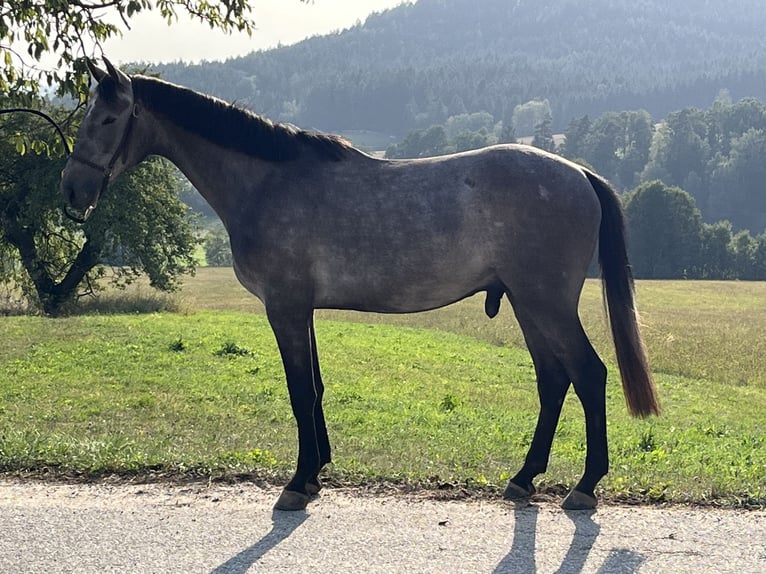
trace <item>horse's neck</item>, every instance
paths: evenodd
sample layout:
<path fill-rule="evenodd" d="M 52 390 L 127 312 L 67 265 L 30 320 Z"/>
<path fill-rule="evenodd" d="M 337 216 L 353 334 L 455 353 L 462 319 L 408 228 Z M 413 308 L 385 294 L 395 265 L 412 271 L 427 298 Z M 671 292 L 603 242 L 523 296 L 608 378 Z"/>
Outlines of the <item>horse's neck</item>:
<path fill-rule="evenodd" d="M 242 194 L 252 190 L 269 169 L 268 164 L 240 153 L 236 153 L 176 126 L 161 116 L 152 114 L 148 109 L 150 117 L 147 123 L 151 128 L 152 134 L 149 153 L 164 157 L 174 164 L 200 193 L 225 223 L 242 205 Z"/>

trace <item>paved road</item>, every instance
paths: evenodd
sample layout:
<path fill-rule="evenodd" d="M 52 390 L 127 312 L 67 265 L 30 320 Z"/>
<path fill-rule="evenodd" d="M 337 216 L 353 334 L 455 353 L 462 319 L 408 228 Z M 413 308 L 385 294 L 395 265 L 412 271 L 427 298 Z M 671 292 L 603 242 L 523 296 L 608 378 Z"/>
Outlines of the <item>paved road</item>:
<path fill-rule="evenodd" d="M 602 507 L 595 513 L 565 513 L 552 504 L 542 503 L 521 508 L 499 501 L 442 502 L 411 496 L 370 496 L 340 489 L 329 489 L 303 513 L 272 512 L 271 506 L 279 492 L 246 484 L 233 486 L 109 485 L 59 485 L 0 482 L 0 573 L 192 573 L 237 574 L 249 572 L 321 573 L 599 573 L 766 573 L 766 512 L 718 511 L 682 508 Z"/>

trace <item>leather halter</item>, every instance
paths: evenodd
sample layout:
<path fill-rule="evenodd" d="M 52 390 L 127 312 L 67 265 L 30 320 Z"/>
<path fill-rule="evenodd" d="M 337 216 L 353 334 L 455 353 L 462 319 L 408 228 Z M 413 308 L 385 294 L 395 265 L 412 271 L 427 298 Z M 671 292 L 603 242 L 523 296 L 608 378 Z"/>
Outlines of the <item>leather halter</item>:
<path fill-rule="evenodd" d="M 138 117 L 138 104 L 134 104 L 131 113 L 119 144 L 106 166 L 101 165 L 78 153 L 77 148 L 70 154 L 69 159 L 76 161 L 94 170 L 102 173 L 103 177 L 101 187 L 96 197 L 96 202 L 106 190 L 110 182 L 114 166 L 120 157 L 125 155 L 127 143 L 132 131 L 134 122 L 134 118 Z M 63 210 L 67 217 L 78 223 L 84 223 L 96 205 L 91 205 L 85 211 L 82 217 L 77 216 L 69 211 L 68 207 Z"/>

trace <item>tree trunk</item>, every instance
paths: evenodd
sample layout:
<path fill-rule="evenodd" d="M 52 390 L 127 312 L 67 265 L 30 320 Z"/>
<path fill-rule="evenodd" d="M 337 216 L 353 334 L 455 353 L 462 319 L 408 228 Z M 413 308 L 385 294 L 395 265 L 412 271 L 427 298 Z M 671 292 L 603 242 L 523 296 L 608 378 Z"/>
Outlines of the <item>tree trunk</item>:
<path fill-rule="evenodd" d="M 65 305 L 74 299 L 78 287 L 86 275 L 98 262 L 98 251 L 90 240 L 86 242 L 62 280 L 58 282 L 51 276 L 45 264 L 39 259 L 35 244 L 35 232 L 32 227 L 20 225 L 14 216 L 4 218 L 3 232 L 7 241 L 16 247 L 19 252 L 21 261 L 33 284 L 44 313 L 51 316 L 58 316 Z"/>

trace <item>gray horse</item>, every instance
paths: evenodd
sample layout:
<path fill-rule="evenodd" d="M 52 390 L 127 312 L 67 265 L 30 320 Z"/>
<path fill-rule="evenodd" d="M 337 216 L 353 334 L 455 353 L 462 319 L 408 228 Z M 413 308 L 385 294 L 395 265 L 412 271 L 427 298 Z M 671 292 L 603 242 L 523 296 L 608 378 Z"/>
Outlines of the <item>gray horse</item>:
<path fill-rule="evenodd" d="M 523 500 L 534 494 L 533 478 L 545 471 L 563 401 L 571 382 L 582 404 L 586 422 L 587 451 L 584 475 L 562 503 L 566 509 L 595 508 L 595 487 L 608 470 L 605 400 L 606 368 L 588 340 L 578 316 L 578 302 L 588 267 L 597 245 L 606 301 L 627 405 L 633 416 L 657 415 L 659 407 L 637 321 L 633 284 L 626 253 L 623 216 L 617 195 L 604 179 L 569 161 L 528 146 L 502 145 L 442 157 L 391 161 L 372 158 L 339 138 L 278 124 L 208 96 L 156 79 L 125 74 L 105 60 L 106 71 L 88 62 L 97 85 L 63 175 L 61 189 L 71 207 L 87 216 L 115 177 L 153 153 L 173 161 L 212 206 L 229 232 L 236 274 L 241 283 L 263 302 L 282 357 L 299 443 L 297 469 L 276 503 L 276 509 L 302 510 L 321 487 L 319 473 L 332 458 L 322 405 L 323 392 L 313 320 L 313 309 L 328 308 L 390 313 L 411 313 L 441 307 L 480 292 L 486 292 L 486 314 L 495 317 L 504 294 L 513 307 L 535 366 L 541 411 L 524 465 L 504 490 L 506 499 Z"/>

